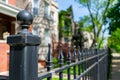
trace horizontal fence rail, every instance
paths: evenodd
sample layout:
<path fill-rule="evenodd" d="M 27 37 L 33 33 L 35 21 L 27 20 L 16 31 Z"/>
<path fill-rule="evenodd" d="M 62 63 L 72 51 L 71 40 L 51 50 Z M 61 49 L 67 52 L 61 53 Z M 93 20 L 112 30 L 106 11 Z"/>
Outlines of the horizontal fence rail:
<path fill-rule="evenodd" d="M 68 70 L 71 70 L 72 66 L 74 71 L 73 75 L 73 79 L 72 80 L 107 80 L 107 69 L 108 63 L 107 65 L 108 50 L 106 49 L 100 49 L 102 50 L 97 49 L 93 49 L 89 50 L 85 49 L 81 51 L 80 50 L 79 48 L 76 52 L 74 52 L 73 56 L 75 57 L 72 63 L 71 61 L 71 60 L 70 58 L 68 62 L 71 62 L 70 64 L 67 64 L 63 63 L 63 57 L 59 58 L 58 58 L 59 67 L 51 70 L 45 73 L 41 73 L 43 74 L 39 73 L 38 75 L 38 79 L 41 80 L 45 78 L 46 78 L 50 77 L 51 78 L 47 80 L 52 80 L 52 76 L 53 78 L 55 74 L 59 74 L 59 75 L 58 79 L 61 80 L 63 80 L 64 76 L 63 78 L 63 74 L 66 74 L 62 72 L 65 70 L 67 70 L 67 80 L 71 80 L 71 75 L 70 71 Z M 60 49 L 59 56 L 60 57 L 61 54 L 62 56 L 62 49 Z M 68 49 L 68 54 L 70 53 Z M 78 67 L 78 70 L 75 68 Z M 63 65 L 65 66 L 61 66 L 61 64 Z M 76 73 L 77 71 L 78 73 L 78 74 Z M 52 62 L 51 60 L 50 62 Z M 62 62 L 59 62 L 60 61 Z"/>

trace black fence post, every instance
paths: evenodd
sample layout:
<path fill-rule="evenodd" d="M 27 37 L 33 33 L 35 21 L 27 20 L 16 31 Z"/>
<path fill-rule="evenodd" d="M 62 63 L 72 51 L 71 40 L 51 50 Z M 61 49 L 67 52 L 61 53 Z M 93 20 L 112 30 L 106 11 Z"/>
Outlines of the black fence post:
<path fill-rule="evenodd" d="M 112 65 L 111 67 L 112 63 L 112 53 L 110 48 L 107 49 L 108 59 L 107 58 L 108 62 L 107 64 L 108 66 L 107 70 L 108 68 L 107 72 L 108 70 L 107 75 L 107 79 L 109 80 L 111 77 L 111 69 Z"/>
<path fill-rule="evenodd" d="M 50 71 L 52 68 L 52 58 L 51 49 L 51 45 L 49 43 L 48 46 L 49 47 L 47 56 L 46 63 L 47 71 Z M 48 80 L 52 80 L 52 74 L 51 76 L 46 79 Z"/>
<path fill-rule="evenodd" d="M 97 59 L 95 60 L 97 63 L 95 71 L 96 75 L 95 78 L 96 80 L 100 80 L 100 73 L 99 69 L 100 65 L 99 67 L 99 63 L 98 59 L 99 61 L 99 56 L 95 58 Z M 99 52 L 97 48 L 95 48 L 95 55 L 98 55 L 98 51 Z"/>
<path fill-rule="evenodd" d="M 81 59 L 81 56 L 80 47 L 78 47 L 78 61 L 82 60 Z M 79 63 L 78 65 L 78 75 L 80 75 L 81 71 L 81 67 Z"/>
<path fill-rule="evenodd" d="M 38 47 L 40 43 L 40 38 L 37 36 L 32 35 L 29 31 L 28 29 L 30 24 L 31 26 L 33 19 L 33 18 L 31 14 L 27 11 L 26 10 L 22 10 L 22 11 L 18 13 L 17 18 L 17 22 L 21 25 L 19 26 L 23 29 L 19 31 L 17 35 L 11 35 L 11 36 L 7 38 L 7 42 L 10 46 L 10 64 L 9 69 L 10 67 L 9 74 L 9 80 L 37 80 L 38 78 Z"/>
<path fill-rule="evenodd" d="M 62 67 L 64 63 L 64 57 L 62 51 L 62 46 L 60 46 L 60 49 L 58 59 L 59 66 Z M 59 80 L 63 80 L 63 72 L 62 70 L 59 74 Z"/>
<path fill-rule="evenodd" d="M 73 62 L 76 62 L 76 49 L 74 49 L 73 58 Z M 76 79 L 76 65 L 73 67 L 74 71 L 74 79 Z"/>

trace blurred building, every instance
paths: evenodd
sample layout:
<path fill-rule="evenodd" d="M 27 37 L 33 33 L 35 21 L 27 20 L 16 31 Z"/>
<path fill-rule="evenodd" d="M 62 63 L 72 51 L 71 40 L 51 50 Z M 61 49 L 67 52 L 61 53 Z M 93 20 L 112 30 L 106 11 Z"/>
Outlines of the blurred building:
<path fill-rule="evenodd" d="M 58 42 L 58 6 L 57 2 L 56 2 L 52 0 L 32 0 L 34 1 L 30 1 L 26 2 L 25 9 L 32 13 L 34 17 L 34 19 L 32 27 L 32 32 L 33 34 L 41 37 L 41 44 L 39 50 L 39 60 L 45 60 L 46 55 L 48 52 L 48 44 L 50 43 L 53 49 L 54 47 L 56 42 Z"/>

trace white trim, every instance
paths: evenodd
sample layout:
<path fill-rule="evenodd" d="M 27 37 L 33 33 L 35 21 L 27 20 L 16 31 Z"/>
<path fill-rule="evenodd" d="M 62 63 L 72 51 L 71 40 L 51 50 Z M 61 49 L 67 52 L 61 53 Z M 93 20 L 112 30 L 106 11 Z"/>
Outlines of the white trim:
<path fill-rule="evenodd" d="M 1 1 L 0 2 L 0 10 L 1 8 L 0 13 L 1 13 L 14 17 L 16 17 L 17 13 L 22 9 L 20 9 L 11 5 L 5 3 Z"/>
<path fill-rule="evenodd" d="M 0 75 L 8 76 L 9 75 L 9 71 L 3 71 L 5 72 L 0 72 Z"/>
<path fill-rule="evenodd" d="M 7 41 L 5 40 L 0 40 L 0 43 L 7 43 Z"/>
<path fill-rule="evenodd" d="M 8 4 L 8 0 L 6 0 L 7 5 Z"/>

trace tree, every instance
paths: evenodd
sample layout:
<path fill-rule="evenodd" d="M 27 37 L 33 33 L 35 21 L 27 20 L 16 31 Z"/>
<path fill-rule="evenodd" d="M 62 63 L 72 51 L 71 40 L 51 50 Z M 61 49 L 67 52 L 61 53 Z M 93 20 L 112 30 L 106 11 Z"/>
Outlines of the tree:
<path fill-rule="evenodd" d="M 109 29 L 108 27 L 109 31 L 109 34 L 113 34 L 111 33 L 117 30 L 117 28 L 120 28 L 120 1 L 118 1 L 112 8 L 111 7 L 109 11 L 108 11 L 106 20 L 107 22 L 105 23 L 109 23 Z"/>
<path fill-rule="evenodd" d="M 101 46 L 101 40 L 99 43 L 98 40 L 100 36 L 101 31 L 102 32 L 103 27 L 105 23 L 104 23 L 106 15 L 106 14 L 108 11 L 110 7 L 113 2 L 113 0 L 75 0 L 77 1 L 84 7 L 88 9 L 89 15 L 89 20 L 88 18 L 89 22 L 90 25 L 86 25 L 88 26 L 92 26 L 92 30 L 94 34 L 94 38 L 93 45 L 94 46 L 97 41 L 99 46 L 100 44 Z"/>
<path fill-rule="evenodd" d="M 112 32 L 112 33 L 108 40 L 108 46 L 114 49 L 119 52 L 120 52 L 120 36 L 119 32 L 120 34 L 120 29 L 118 28 L 117 27 L 116 31 Z"/>
<path fill-rule="evenodd" d="M 71 6 L 65 11 L 63 10 L 59 12 L 59 39 L 67 37 L 65 38 L 70 38 L 68 37 L 72 36 L 72 23 L 73 19 L 72 10 L 72 6 Z"/>

